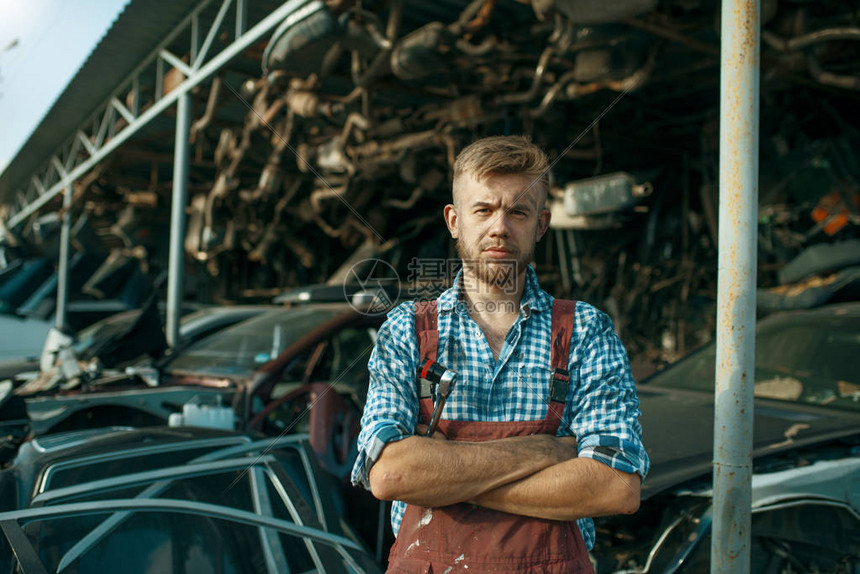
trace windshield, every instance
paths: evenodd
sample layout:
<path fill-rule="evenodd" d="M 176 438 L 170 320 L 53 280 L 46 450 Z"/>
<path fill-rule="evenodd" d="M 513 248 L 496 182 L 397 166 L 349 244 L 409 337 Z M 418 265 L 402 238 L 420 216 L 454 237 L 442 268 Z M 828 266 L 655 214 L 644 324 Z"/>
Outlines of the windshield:
<path fill-rule="evenodd" d="M 96 343 L 103 342 L 109 338 L 125 334 L 137 320 L 141 313 L 140 308 L 128 311 L 118 313 L 100 321 L 80 331 L 77 337 L 77 341 L 73 346 L 76 356 L 83 359 L 89 358 L 89 352 Z"/>
<path fill-rule="evenodd" d="M 193 344 L 169 363 L 167 367 L 169 371 L 232 377 L 248 377 L 263 364 L 274 358 L 305 334 L 333 317 L 344 312 L 344 308 L 339 306 L 330 308 L 308 307 L 274 310 L 231 327 Z"/>
<path fill-rule="evenodd" d="M 756 347 L 755 397 L 827 406 L 860 412 L 860 371 L 857 367 L 857 357 L 860 353 L 860 322 L 856 316 L 830 317 L 812 316 L 817 322 L 799 315 L 782 321 L 763 324 L 757 334 Z M 714 391 L 716 349 L 713 343 L 652 378 L 647 383 L 657 386 L 710 392 Z"/>

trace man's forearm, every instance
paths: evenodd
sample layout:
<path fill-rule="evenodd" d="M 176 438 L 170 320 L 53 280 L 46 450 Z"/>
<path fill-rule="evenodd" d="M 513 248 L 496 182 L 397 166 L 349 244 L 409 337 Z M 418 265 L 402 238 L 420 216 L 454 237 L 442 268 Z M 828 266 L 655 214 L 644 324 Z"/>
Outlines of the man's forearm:
<path fill-rule="evenodd" d="M 574 440 L 559 439 L 548 435 L 535 435 L 482 442 L 447 441 L 415 436 L 386 445 L 370 472 L 371 489 L 378 499 L 399 500 L 412 504 L 431 507 L 445 506 L 472 499 L 486 492 L 526 477 L 576 455 Z"/>
<path fill-rule="evenodd" d="M 621 472 L 591 458 L 577 458 L 548 467 L 517 481 L 511 482 L 470 499 L 472 503 L 488 508 L 520 515 L 553 520 L 574 520 L 580 518 L 616 514 L 629 514 L 635 512 L 639 505 L 641 480 L 639 475 Z"/>

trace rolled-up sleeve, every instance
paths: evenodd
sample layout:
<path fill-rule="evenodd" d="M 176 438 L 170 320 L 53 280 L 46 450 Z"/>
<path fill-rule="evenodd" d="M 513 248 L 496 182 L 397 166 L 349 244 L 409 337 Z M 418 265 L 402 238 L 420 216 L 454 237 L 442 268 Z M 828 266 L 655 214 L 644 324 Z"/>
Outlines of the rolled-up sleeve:
<path fill-rule="evenodd" d="M 418 400 L 415 379 L 419 353 L 415 337 L 413 303 L 404 303 L 390 312 L 387 319 L 378 332 L 376 343 L 368 364 L 370 377 L 367 399 L 361 421 L 361 429 L 358 439 L 358 456 L 351 475 L 351 483 L 369 488 L 369 472 L 385 445 L 412 435 L 418 419 Z"/>
<path fill-rule="evenodd" d="M 649 470 L 650 462 L 642 442 L 639 402 L 626 351 L 614 330 L 611 320 L 606 314 L 585 303 L 578 303 L 575 352 L 571 354 L 570 371 L 576 381 L 572 389 L 571 409 L 567 416 L 569 427 L 578 440 L 579 456 L 597 460 L 623 472 L 639 474 L 643 480 Z"/>

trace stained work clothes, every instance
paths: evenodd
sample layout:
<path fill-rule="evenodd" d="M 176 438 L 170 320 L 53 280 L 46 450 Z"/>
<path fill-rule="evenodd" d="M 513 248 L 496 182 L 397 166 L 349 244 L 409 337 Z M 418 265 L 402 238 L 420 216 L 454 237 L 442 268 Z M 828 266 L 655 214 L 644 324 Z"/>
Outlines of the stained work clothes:
<path fill-rule="evenodd" d="M 438 298 L 439 362 L 457 371 L 458 381 L 444 409 L 443 418 L 449 421 L 514 422 L 542 420 L 547 413 L 546 399 L 551 378 L 550 357 L 550 332 L 552 297 L 540 289 L 533 269 L 529 268 L 518 317 L 508 334 L 497 361 L 479 327 L 470 316 L 460 295 L 462 275 L 458 274 L 452 287 Z M 647 475 L 649 461 L 641 440 L 641 428 L 638 422 L 639 404 L 625 351 L 607 316 L 587 303 L 577 302 L 569 361 L 571 385 L 557 436 L 577 436 L 579 456 L 593 458 L 624 472 Z M 420 358 L 415 334 L 414 303 L 409 302 L 394 309 L 381 329 L 369 363 L 370 385 L 359 437 L 359 454 L 352 475 L 353 483 L 368 486 L 368 472 L 386 443 L 412 435 L 419 420 L 418 392 L 415 377 Z M 586 546 L 592 548 L 594 540 L 594 527 L 591 519 L 582 519 L 576 522 Z M 392 528 L 397 535 L 406 506 L 402 501 L 392 505 Z"/>

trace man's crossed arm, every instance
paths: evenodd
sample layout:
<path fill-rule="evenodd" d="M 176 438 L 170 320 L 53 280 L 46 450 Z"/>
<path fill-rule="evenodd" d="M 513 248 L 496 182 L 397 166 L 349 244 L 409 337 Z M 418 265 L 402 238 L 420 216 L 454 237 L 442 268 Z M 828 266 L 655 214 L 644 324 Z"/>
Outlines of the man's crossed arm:
<path fill-rule="evenodd" d="M 428 507 L 439 507 L 462 502 L 467 502 L 509 513 L 556 520 L 573 520 L 577 518 L 636 512 L 639 505 L 641 479 L 638 475 L 621 472 L 595 460 L 576 457 L 576 444 L 572 437 L 562 438 L 540 434 L 481 442 L 448 441 L 420 436 L 413 436 L 387 444 L 369 472 L 372 493 L 382 500 L 400 500 L 410 504 Z"/>

